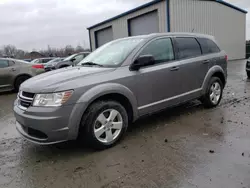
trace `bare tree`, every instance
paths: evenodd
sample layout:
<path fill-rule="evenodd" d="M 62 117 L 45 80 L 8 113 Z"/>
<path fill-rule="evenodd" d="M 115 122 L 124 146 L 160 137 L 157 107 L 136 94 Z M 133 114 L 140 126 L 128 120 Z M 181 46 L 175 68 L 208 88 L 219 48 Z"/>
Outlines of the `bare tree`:
<path fill-rule="evenodd" d="M 70 55 L 74 53 L 75 52 L 74 48 L 70 45 L 67 45 L 64 50 L 65 51 L 65 55 Z"/>
<path fill-rule="evenodd" d="M 17 52 L 17 48 L 15 46 L 11 45 L 7 45 L 3 47 L 3 55 L 10 57 L 15 57 Z"/>

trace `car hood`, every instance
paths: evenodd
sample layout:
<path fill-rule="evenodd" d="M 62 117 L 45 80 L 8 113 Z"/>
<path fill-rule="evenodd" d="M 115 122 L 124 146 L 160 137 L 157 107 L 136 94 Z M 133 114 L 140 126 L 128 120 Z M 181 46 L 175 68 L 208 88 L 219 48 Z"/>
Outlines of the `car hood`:
<path fill-rule="evenodd" d="M 114 68 L 109 68 L 89 67 L 66 67 L 68 68 L 64 68 L 57 70 L 49 72 L 33 77 L 26 81 L 21 85 L 20 90 L 33 93 L 37 93 L 52 92 L 56 90 L 62 85 L 76 80 L 85 78 L 86 76 L 90 76 L 94 74 L 107 73 L 112 71 L 116 69 Z M 74 89 L 72 85 L 69 84 L 69 88 L 67 89 Z"/>

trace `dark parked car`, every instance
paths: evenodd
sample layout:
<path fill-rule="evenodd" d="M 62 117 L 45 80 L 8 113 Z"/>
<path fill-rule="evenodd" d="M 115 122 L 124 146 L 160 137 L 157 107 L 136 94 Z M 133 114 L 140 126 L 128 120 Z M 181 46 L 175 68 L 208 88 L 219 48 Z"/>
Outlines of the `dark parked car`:
<path fill-rule="evenodd" d="M 33 60 L 31 59 L 23 59 L 24 61 L 31 62 Z"/>
<path fill-rule="evenodd" d="M 70 67 L 43 74 L 29 80 L 22 84 L 20 88 L 19 96 L 14 105 L 14 111 L 16 119 L 16 127 L 20 134 L 30 141 L 39 144 L 51 144 L 79 138 L 98 148 L 105 148 L 110 147 L 117 143 L 125 133 L 130 123 L 145 115 L 151 114 L 170 107 L 176 106 L 191 100 L 200 99 L 207 108 L 215 107 L 220 103 L 227 78 L 227 55 L 218 46 L 214 38 L 210 36 L 191 33 L 184 34 L 178 33 L 162 33 L 118 39 L 104 45 L 93 52 L 75 67 Z"/>
<path fill-rule="evenodd" d="M 246 72 L 249 79 L 250 77 L 250 57 L 247 61 L 246 66 Z"/>
<path fill-rule="evenodd" d="M 50 61 L 44 64 L 45 71 L 48 71 L 53 70 L 54 65 L 55 65 L 59 62 L 63 61 L 65 58 L 58 58 L 60 57 L 53 59 Z"/>
<path fill-rule="evenodd" d="M 56 63 L 50 68 L 51 70 L 58 69 L 70 66 L 74 65 L 72 66 L 75 66 L 76 65 L 91 53 L 89 52 L 82 52 L 80 53 L 74 54 L 70 56 L 69 56 L 62 61 Z"/>
<path fill-rule="evenodd" d="M 36 64 L 44 64 L 54 59 L 56 57 L 49 57 L 45 58 L 38 58 L 31 61 L 31 63 Z"/>
<path fill-rule="evenodd" d="M 42 73 L 45 72 L 43 65 L 39 64 L 32 64 L 28 62 L 21 60 L 6 58 L 0 58 L 0 92 L 3 91 L 7 91 L 14 90 L 18 91 L 19 88 L 22 83 L 26 80 L 32 77 Z"/>

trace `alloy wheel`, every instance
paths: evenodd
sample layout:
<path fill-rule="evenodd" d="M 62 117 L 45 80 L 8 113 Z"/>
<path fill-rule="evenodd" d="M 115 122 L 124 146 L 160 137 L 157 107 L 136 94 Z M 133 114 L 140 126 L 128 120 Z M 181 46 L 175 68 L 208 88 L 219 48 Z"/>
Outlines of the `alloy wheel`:
<path fill-rule="evenodd" d="M 109 109 L 100 113 L 97 118 L 94 124 L 94 134 L 97 140 L 103 143 L 107 143 L 106 144 L 110 143 L 116 139 L 120 134 L 122 130 L 123 126 L 123 120 L 121 114 L 117 110 L 113 109 Z"/>
<path fill-rule="evenodd" d="M 214 82 L 211 86 L 210 91 L 210 96 L 209 94 L 211 102 L 215 105 L 218 104 L 218 103 L 220 99 L 222 90 L 220 84 L 218 82 Z"/>

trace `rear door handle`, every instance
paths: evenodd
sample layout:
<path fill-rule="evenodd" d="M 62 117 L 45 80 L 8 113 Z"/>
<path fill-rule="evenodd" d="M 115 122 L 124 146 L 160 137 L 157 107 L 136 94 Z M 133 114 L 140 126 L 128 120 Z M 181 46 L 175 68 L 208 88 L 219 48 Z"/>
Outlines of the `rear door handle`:
<path fill-rule="evenodd" d="M 173 67 L 169 70 L 172 71 L 178 71 L 179 69 L 179 67 Z"/>
<path fill-rule="evenodd" d="M 205 60 L 204 59 L 203 64 L 207 64 L 211 61 L 209 60 Z"/>
<path fill-rule="evenodd" d="M 11 71 L 16 71 L 16 69 L 15 68 L 11 68 Z"/>

